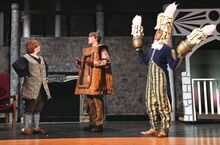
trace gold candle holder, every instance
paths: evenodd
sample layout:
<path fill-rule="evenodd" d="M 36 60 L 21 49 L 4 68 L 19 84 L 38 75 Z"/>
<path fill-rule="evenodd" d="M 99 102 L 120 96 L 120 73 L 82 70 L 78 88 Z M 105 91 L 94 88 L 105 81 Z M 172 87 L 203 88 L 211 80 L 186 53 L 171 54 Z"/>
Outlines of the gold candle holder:
<path fill-rule="evenodd" d="M 143 41 L 143 37 L 134 37 L 132 41 L 133 45 L 133 46 L 135 49 L 140 48 L 142 47 Z"/>
<path fill-rule="evenodd" d="M 185 56 L 187 54 L 192 51 L 192 48 L 196 45 L 191 44 L 187 41 L 185 41 L 187 40 L 183 41 L 178 45 L 177 50 L 178 56 L 181 58 Z"/>

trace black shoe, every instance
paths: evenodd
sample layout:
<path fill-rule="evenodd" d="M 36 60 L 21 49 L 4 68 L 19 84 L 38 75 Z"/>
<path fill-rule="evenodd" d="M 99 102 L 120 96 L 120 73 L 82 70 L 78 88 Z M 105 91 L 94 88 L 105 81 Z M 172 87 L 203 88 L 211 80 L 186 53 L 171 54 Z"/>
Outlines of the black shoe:
<path fill-rule="evenodd" d="M 86 131 L 90 131 L 94 125 L 91 125 L 83 127 L 83 130 Z"/>
<path fill-rule="evenodd" d="M 103 126 L 101 125 L 97 126 L 92 127 L 90 131 L 93 132 L 103 132 Z"/>

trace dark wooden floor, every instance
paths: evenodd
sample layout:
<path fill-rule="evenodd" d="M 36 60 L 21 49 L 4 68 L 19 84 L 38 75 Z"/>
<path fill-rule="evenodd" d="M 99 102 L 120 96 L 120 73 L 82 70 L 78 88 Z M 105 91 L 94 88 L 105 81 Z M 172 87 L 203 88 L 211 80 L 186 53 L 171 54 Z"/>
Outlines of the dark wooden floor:
<path fill-rule="evenodd" d="M 106 121 L 104 127 L 104 132 L 100 133 L 94 133 L 83 131 L 82 128 L 86 124 L 75 122 L 77 123 L 41 123 L 41 127 L 47 131 L 47 134 L 41 135 L 29 135 L 27 136 L 21 135 L 20 130 L 22 125 L 18 124 L 16 132 L 9 129 L 4 129 L 4 124 L 0 124 L 0 145 L 63 145 L 68 145 L 72 144 L 77 145 L 143 145 L 205 145 L 220 145 L 220 124 L 216 123 L 201 123 L 199 124 L 191 123 L 173 122 L 170 131 L 168 138 L 164 138 L 148 137 L 140 135 L 140 132 L 145 130 L 149 128 L 149 122 L 141 121 Z"/>

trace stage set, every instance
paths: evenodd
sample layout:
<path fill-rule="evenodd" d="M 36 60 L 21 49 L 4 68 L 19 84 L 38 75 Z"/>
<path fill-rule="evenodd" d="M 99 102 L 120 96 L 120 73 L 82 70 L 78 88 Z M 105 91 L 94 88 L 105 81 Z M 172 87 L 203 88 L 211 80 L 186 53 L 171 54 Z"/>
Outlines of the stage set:
<path fill-rule="evenodd" d="M 15 132 L 9 129 L 2 129 L 5 126 L 1 126 L 1 130 L 0 143 L 3 145 L 48 145 L 52 144 L 57 145 L 63 144 L 66 145 L 70 144 L 83 145 L 143 145 L 147 144 L 154 145 L 218 145 L 220 140 L 219 136 L 220 134 L 220 128 L 218 123 L 210 123 L 200 124 L 177 122 L 173 122 L 170 131 L 168 138 L 147 137 L 142 135 L 139 133 L 149 126 L 149 122 L 145 121 L 106 121 L 104 128 L 104 132 L 90 133 L 92 132 L 86 132 L 82 130 L 82 127 L 86 125 L 85 123 L 77 123 L 79 122 L 71 123 L 42 123 L 41 127 L 42 127 L 48 132 L 43 135 L 33 135 L 25 136 L 20 133 L 21 126 L 19 124 Z"/>
<path fill-rule="evenodd" d="M 91 145 L 220 145 L 220 13 L 220 0 L 198 0 L 185 1 L 157 0 L 150 2 L 142 0 L 131 1 L 115 0 L 107 1 L 97 0 L 93 1 L 83 0 L 76 2 L 72 0 L 0 0 L 0 145 L 7 145 Z M 32 110 L 33 106 L 28 100 L 37 100 L 39 105 Z M 32 95 L 37 94 L 35 98 L 25 98 L 30 92 L 26 90 L 32 90 Z M 40 104 L 41 100 L 45 101 L 43 108 L 36 112 Z M 36 45 L 30 54 L 28 49 L 32 49 L 32 45 Z M 35 48 L 40 48 L 40 55 Z M 23 57 L 22 66 L 19 58 Z M 39 81 L 39 89 L 35 86 Z M 45 96 L 50 98 L 46 102 Z M 96 109 L 92 108 L 94 102 Z M 45 130 L 33 130 L 41 128 Z M 96 117 L 92 116 L 95 111 Z M 91 98 L 95 101 L 89 102 Z"/>

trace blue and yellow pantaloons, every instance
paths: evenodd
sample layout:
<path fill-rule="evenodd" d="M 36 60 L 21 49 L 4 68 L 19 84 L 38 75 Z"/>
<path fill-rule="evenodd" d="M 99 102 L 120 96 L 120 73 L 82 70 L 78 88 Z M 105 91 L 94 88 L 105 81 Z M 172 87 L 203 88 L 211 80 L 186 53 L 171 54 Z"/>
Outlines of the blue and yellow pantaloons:
<path fill-rule="evenodd" d="M 153 129 L 158 130 L 168 130 L 171 124 L 171 117 L 170 115 L 171 111 L 171 107 L 167 91 L 167 79 L 165 74 L 163 70 L 151 60 L 148 65 L 148 76 L 146 88 L 146 101 L 147 113 L 149 116 L 150 122 Z M 161 119 L 160 121 L 159 119 L 159 115 Z"/>

